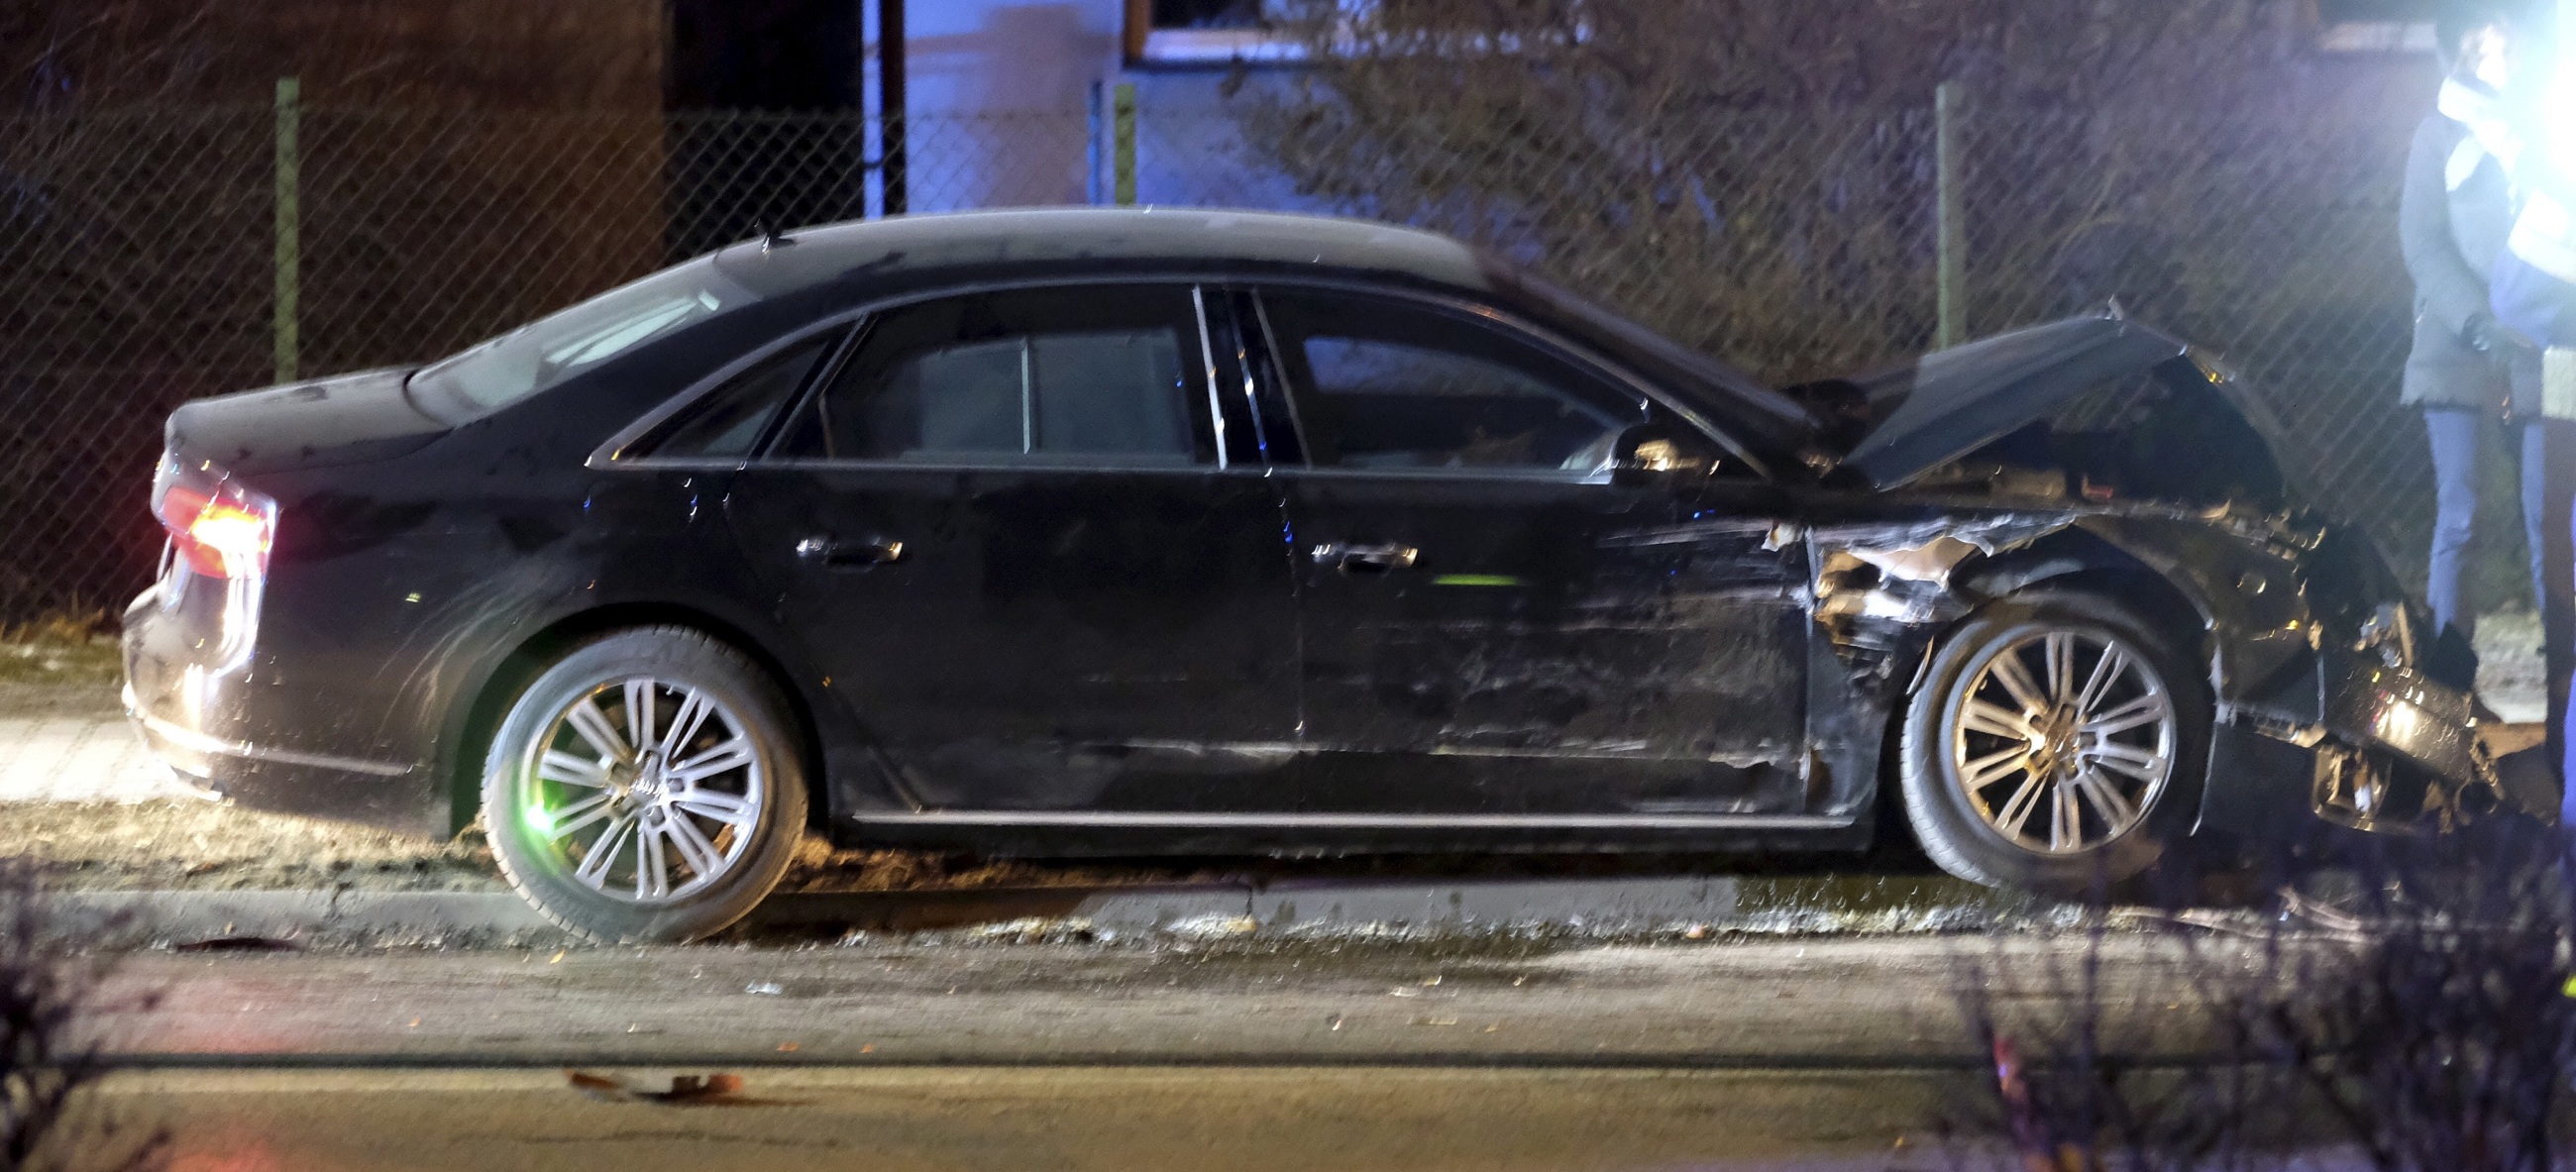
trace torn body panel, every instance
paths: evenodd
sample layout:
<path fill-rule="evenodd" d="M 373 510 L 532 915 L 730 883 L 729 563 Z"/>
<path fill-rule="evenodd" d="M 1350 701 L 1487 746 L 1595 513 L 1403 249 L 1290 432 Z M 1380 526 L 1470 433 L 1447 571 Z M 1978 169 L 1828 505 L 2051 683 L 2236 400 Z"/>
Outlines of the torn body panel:
<path fill-rule="evenodd" d="M 1883 726 L 1913 682 L 1905 673 L 1928 661 L 1940 631 L 1994 597 L 2059 580 L 2120 594 L 2122 577 L 2150 577 L 2190 610 L 2217 715 L 2200 821 L 2202 828 L 2250 838 L 2296 828 L 2282 823 L 2359 799 L 2378 814 L 2338 818 L 2347 825 L 2384 830 L 2396 825 L 2395 800 L 2372 796 L 2412 788 L 2412 806 L 2445 820 L 2503 805 L 2491 768 L 2478 748 L 2469 698 L 2415 673 L 2402 648 L 2308 605 L 2306 559 L 2327 537 L 2279 522 L 2149 504 L 2075 510 L 1996 513 L 1975 520 L 1819 526 L 1811 535 L 1817 556 L 1815 622 L 1843 674 L 1857 727 Z M 2367 769 L 2401 775 L 2397 781 L 2355 781 Z M 2247 735 L 2275 743 L 2250 746 Z"/>
<path fill-rule="evenodd" d="M 2355 535 L 2300 514 L 2273 452 L 2281 426 L 2219 363 L 2176 338 L 2113 313 L 2058 321 L 1972 342 L 1877 374 L 1798 389 L 1820 417 L 1819 442 L 1836 455 L 1836 476 L 1937 509 L 1938 518 L 1818 524 L 1815 531 L 1817 628 L 1849 673 L 1864 721 L 1878 718 L 1877 699 L 1900 666 L 1927 663 L 1937 631 L 1995 596 L 2079 574 L 2096 590 L 2144 582 L 2196 619 L 2217 721 L 2201 828 L 2255 836 L 2291 817 L 2332 813 L 2329 795 L 2354 792 L 2353 776 L 2404 775 L 2440 820 L 2501 803 L 2493 772 L 2477 747 L 2470 698 L 2414 672 L 2409 600 L 2374 552 Z M 2336 820 L 2385 830 L 2397 822 L 2383 800 L 2377 814 Z"/>
<path fill-rule="evenodd" d="M 1336 474 L 1285 477 L 1302 628 L 1301 741 L 1327 751 L 1307 759 L 1306 777 L 1271 801 L 1310 810 L 1526 814 L 1802 814 L 1807 801 L 1804 550 L 1771 543 L 1786 501 L 1759 485 L 1721 488 L 1684 500 L 1664 488 L 1575 481 L 1476 482 L 1397 475 Z M 1355 542 L 1398 544 L 1414 553 L 1404 573 L 1374 573 L 1315 555 L 1317 550 Z"/>

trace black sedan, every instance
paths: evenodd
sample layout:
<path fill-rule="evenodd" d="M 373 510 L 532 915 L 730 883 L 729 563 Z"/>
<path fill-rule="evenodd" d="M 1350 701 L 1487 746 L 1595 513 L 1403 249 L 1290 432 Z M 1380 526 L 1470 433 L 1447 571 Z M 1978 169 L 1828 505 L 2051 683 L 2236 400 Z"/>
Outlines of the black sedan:
<path fill-rule="evenodd" d="M 2136 873 L 2187 836 L 2249 839 L 2326 820 L 2367 828 L 2443 826 L 2503 804 L 2463 693 L 2415 671 L 2417 614 L 2366 545 L 2291 508 L 2259 414 L 2213 360 L 2115 312 L 2027 328 L 1857 378 L 1775 390 L 1445 237 L 1357 221 L 1222 212 L 1075 209 L 919 217 L 811 229 L 732 247 L 650 276 L 441 361 L 190 403 L 171 417 L 153 507 L 171 538 L 165 573 L 125 614 L 129 709 L 173 768 L 242 803 L 445 835 L 480 819 L 510 880 L 566 928 L 611 941 L 689 939 L 736 921 L 777 882 L 801 837 L 1034 854 L 1543 850 L 1860 850 L 1895 802 L 1934 861 L 1971 880 L 2060 891 Z"/>

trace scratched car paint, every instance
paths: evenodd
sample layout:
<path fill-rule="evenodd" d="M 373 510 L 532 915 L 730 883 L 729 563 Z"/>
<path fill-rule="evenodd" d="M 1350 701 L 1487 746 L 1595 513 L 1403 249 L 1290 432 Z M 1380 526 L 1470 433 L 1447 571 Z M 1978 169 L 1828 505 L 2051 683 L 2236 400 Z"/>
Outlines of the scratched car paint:
<path fill-rule="evenodd" d="M 2275 427 L 2217 360 L 2115 311 L 2040 325 L 1853 378 L 1771 389 L 1446 238 L 1369 223 L 1265 215 L 1084 210 L 932 216 L 812 229 L 724 249 L 434 367 L 367 372 L 188 404 L 172 417 L 155 509 L 174 536 L 167 571 L 125 616 L 130 710 L 173 766 L 242 803 L 445 835 L 522 790 L 549 834 L 580 810 L 624 839 L 534 836 L 531 850 L 625 904 L 683 903 L 759 877 L 724 869 L 795 784 L 812 824 L 840 841 L 1043 855 L 1438 850 L 1859 850 L 1909 768 L 1964 815 L 1907 810 L 1942 862 L 1984 881 L 2065 887 L 2081 866 L 2133 872 L 2181 837 L 2250 841 L 2316 824 L 2434 830 L 2516 804 L 2476 749 L 2469 698 L 2415 670 L 2421 620 L 2367 543 L 2299 508 L 2263 437 Z M 687 680 L 581 699 L 634 736 L 495 744 L 553 666 L 606 635 L 697 632 L 767 682 L 733 689 L 734 755 L 698 768 L 643 745 L 686 709 Z M 1994 722 L 1994 700 L 2042 671 L 2070 682 Z M 594 934 L 658 939 L 710 931 L 705 916 Z M 2077 711 L 2084 674 L 2119 713 Z M 502 773 L 555 769 L 561 793 Z"/>

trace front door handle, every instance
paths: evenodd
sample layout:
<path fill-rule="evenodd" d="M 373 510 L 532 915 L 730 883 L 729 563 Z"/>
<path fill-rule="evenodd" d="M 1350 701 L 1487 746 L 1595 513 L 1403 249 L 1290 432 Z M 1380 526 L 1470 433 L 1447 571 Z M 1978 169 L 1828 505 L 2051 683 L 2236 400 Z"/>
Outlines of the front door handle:
<path fill-rule="evenodd" d="M 1345 573 L 1383 573 L 1412 567 L 1418 559 L 1419 550 L 1414 547 L 1396 544 L 1336 544 L 1316 545 L 1311 554 L 1317 563 L 1331 564 Z"/>
<path fill-rule="evenodd" d="M 905 544 L 898 540 L 873 539 L 858 541 L 843 541 L 824 536 L 811 536 L 798 542 L 794 549 L 800 559 L 819 563 L 828 568 L 865 568 L 898 561 L 904 556 Z"/>

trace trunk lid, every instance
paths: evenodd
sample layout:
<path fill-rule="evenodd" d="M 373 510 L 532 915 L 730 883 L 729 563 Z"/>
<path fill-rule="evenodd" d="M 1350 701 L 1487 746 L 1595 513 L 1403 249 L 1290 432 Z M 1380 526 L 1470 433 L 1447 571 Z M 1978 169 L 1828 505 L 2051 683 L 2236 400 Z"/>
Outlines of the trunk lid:
<path fill-rule="evenodd" d="M 449 425 L 420 411 L 403 389 L 410 368 L 390 368 L 297 383 L 190 402 L 179 407 L 167 422 L 168 449 L 194 460 L 210 460 L 231 472 L 246 474 L 364 462 L 407 454 L 452 429 Z"/>

